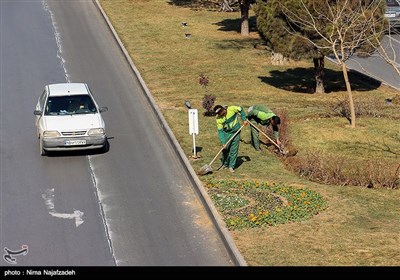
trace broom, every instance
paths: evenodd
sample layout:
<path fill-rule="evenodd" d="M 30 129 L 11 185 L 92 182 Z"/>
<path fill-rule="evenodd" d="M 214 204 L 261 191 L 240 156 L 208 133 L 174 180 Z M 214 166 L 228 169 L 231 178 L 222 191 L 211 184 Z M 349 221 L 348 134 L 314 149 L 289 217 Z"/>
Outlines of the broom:
<path fill-rule="evenodd" d="M 234 135 L 232 135 L 224 145 L 215 156 L 210 163 L 203 166 L 200 169 L 197 173 L 199 175 L 205 175 L 212 172 L 212 168 L 211 166 L 218 156 L 224 149 L 233 139 L 241 130 L 245 125 L 242 125 L 238 131 L 236 131 Z"/>

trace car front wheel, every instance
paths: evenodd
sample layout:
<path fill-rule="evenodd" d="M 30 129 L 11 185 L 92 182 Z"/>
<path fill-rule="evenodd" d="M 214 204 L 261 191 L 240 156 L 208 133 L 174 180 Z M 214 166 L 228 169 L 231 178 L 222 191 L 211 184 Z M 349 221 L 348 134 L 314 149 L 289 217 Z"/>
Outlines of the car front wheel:
<path fill-rule="evenodd" d="M 104 145 L 101 149 L 100 147 L 100 153 L 107 153 L 109 150 L 109 144 L 108 140 L 106 140 Z"/>

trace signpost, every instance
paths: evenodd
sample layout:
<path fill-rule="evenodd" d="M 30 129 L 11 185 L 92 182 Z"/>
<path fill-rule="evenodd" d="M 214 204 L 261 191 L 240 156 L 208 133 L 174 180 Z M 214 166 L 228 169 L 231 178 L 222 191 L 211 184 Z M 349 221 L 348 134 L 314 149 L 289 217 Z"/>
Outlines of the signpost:
<path fill-rule="evenodd" d="M 197 158 L 196 148 L 195 139 L 195 135 L 198 134 L 199 134 L 198 117 L 198 110 L 196 109 L 190 109 L 188 110 L 189 122 L 189 134 L 191 134 L 193 138 L 193 154 L 194 152 L 193 158 Z"/>

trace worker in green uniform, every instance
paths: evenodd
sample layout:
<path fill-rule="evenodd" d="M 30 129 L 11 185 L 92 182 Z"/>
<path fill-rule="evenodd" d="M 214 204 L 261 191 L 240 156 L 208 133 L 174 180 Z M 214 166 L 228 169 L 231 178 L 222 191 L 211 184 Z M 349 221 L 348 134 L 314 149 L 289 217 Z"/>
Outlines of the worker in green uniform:
<path fill-rule="evenodd" d="M 239 117 L 239 115 L 244 125 L 247 125 L 247 120 L 245 112 L 242 106 L 227 106 L 217 105 L 214 107 L 214 111 L 216 114 L 216 121 L 219 139 L 222 144 L 224 148 L 222 152 L 221 162 L 223 168 L 229 168 L 230 173 L 234 173 L 234 171 L 238 154 L 240 139 L 240 132 L 234 137 L 228 145 L 226 145 L 227 141 L 241 128 Z"/>
<path fill-rule="evenodd" d="M 279 138 L 279 130 L 278 126 L 280 123 L 280 119 L 272 110 L 265 106 L 261 105 L 254 105 L 249 108 L 247 117 L 249 121 L 255 125 L 261 125 L 267 127 L 271 125 L 273 130 L 274 136 L 278 145 L 281 145 L 281 142 Z M 259 131 L 251 125 L 251 144 L 257 151 L 261 151 L 260 146 L 259 135 Z"/>

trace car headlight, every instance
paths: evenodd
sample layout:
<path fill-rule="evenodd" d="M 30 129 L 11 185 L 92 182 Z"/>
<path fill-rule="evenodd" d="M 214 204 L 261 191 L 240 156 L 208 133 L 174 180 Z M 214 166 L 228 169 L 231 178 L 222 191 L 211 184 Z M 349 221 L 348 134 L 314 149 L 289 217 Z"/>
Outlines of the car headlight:
<path fill-rule="evenodd" d="M 43 137 L 51 138 L 52 137 L 59 137 L 61 136 L 59 132 L 57 131 L 44 131 L 43 133 Z"/>
<path fill-rule="evenodd" d="M 92 136 L 99 135 L 104 135 L 105 133 L 105 132 L 103 128 L 94 128 L 96 129 L 91 129 L 88 131 L 88 135 Z"/>

